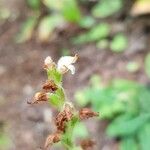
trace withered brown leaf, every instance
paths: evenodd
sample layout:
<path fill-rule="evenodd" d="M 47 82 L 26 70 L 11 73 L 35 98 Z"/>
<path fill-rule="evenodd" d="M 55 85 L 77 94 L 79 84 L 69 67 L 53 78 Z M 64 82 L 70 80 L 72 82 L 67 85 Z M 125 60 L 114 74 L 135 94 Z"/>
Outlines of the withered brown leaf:
<path fill-rule="evenodd" d="M 61 112 L 57 115 L 55 119 L 55 123 L 57 127 L 57 130 L 60 131 L 65 132 L 66 124 L 66 122 L 70 121 L 72 119 L 73 115 L 73 111 L 74 111 L 72 107 L 69 105 L 65 105 L 65 106 L 62 112 Z"/>
<path fill-rule="evenodd" d="M 79 118 L 82 120 L 87 119 L 93 117 L 99 116 L 99 113 L 95 112 L 94 113 L 91 109 L 87 108 L 84 108 L 80 110 L 79 113 Z"/>
<path fill-rule="evenodd" d="M 48 97 L 46 92 L 37 92 L 34 96 L 32 101 L 31 102 L 27 101 L 28 104 L 37 104 L 41 102 L 49 100 L 48 99 Z"/>
<path fill-rule="evenodd" d="M 85 150 L 92 150 L 94 145 L 95 145 L 95 142 L 93 140 L 89 139 L 84 139 L 86 140 L 82 140 L 80 146 L 81 144 L 82 149 Z"/>
<path fill-rule="evenodd" d="M 52 91 L 53 92 L 57 90 L 58 88 L 54 81 L 52 80 L 47 80 L 44 84 L 42 88 L 47 91 Z"/>
<path fill-rule="evenodd" d="M 56 132 L 56 133 L 49 135 L 46 139 L 44 146 L 45 149 L 52 145 L 52 144 L 56 143 L 60 141 L 61 135 L 60 133 Z"/>

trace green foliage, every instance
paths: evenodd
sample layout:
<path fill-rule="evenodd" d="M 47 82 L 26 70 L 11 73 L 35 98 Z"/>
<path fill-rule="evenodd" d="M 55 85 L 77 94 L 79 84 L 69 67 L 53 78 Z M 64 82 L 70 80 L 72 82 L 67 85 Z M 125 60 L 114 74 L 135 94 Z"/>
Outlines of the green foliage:
<path fill-rule="evenodd" d="M 108 24 L 104 23 L 100 23 L 102 24 L 99 24 L 93 27 L 86 33 L 82 34 L 77 37 L 73 39 L 73 42 L 76 44 L 82 44 L 87 42 L 91 42 L 98 41 L 102 39 L 107 37 L 108 36 L 110 32 L 110 28 Z"/>
<path fill-rule="evenodd" d="M 126 36 L 125 36 L 122 34 L 117 34 L 113 39 L 110 46 L 112 51 L 117 52 L 121 52 L 125 50 L 128 44 L 126 43 L 128 43 L 127 40 Z"/>
<path fill-rule="evenodd" d="M 138 148 L 136 140 L 132 137 L 126 137 L 122 139 L 120 146 L 120 150 L 138 150 Z"/>
<path fill-rule="evenodd" d="M 26 18 L 28 19 L 22 24 L 21 31 L 17 36 L 16 38 L 16 42 L 21 43 L 26 41 L 30 39 L 31 39 L 32 35 L 34 31 L 35 25 L 36 27 L 37 19 L 36 17 L 28 17 L 30 18 Z"/>
<path fill-rule="evenodd" d="M 73 131 L 73 136 L 74 140 L 77 138 L 87 138 L 89 136 L 88 133 L 87 129 L 83 123 L 79 122 L 80 123 L 77 123 Z"/>
<path fill-rule="evenodd" d="M 27 4 L 33 9 L 35 9 L 35 10 L 40 8 L 41 2 L 40 0 L 27 0 Z"/>
<path fill-rule="evenodd" d="M 51 71 L 49 68 L 47 71 L 48 79 L 50 79 L 54 80 L 55 83 L 60 84 L 61 84 L 62 80 L 62 74 L 59 72 L 58 72 L 56 68 L 52 68 Z"/>
<path fill-rule="evenodd" d="M 81 16 L 79 8 L 77 4 L 77 1 L 75 0 L 64 0 L 62 10 L 63 17 L 68 21 L 73 22 L 79 22 L 81 18 Z"/>
<path fill-rule="evenodd" d="M 121 139 L 120 148 L 122 150 L 126 150 L 131 149 L 136 150 L 140 149 L 141 150 L 148 150 L 150 136 L 149 138 L 150 110 L 150 91 L 149 87 L 144 86 L 136 83 L 132 81 L 124 80 L 120 80 L 118 79 L 113 81 L 107 85 L 103 85 L 100 79 L 96 79 L 94 82 L 93 78 L 90 82 L 90 86 L 86 88 L 82 91 L 78 91 L 75 96 L 77 100 L 77 103 L 82 106 L 88 105 L 90 103 L 94 110 L 100 112 L 100 118 L 102 119 L 106 119 L 110 120 L 110 122 L 106 130 L 106 133 L 111 137 L 118 137 Z"/>
<path fill-rule="evenodd" d="M 135 72 L 139 70 L 139 66 L 138 62 L 129 62 L 126 67 L 127 71 L 131 72 Z"/>
<path fill-rule="evenodd" d="M 79 23 L 80 27 L 84 28 L 88 28 L 92 27 L 95 23 L 95 19 L 93 17 L 89 16 L 84 16 L 80 21 Z"/>
<path fill-rule="evenodd" d="M 150 76 L 150 53 L 148 54 L 147 55 L 145 59 L 145 70 L 149 78 Z"/>
<path fill-rule="evenodd" d="M 140 145 L 140 149 L 145 150 L 149 150 L 150 146 L 150 141 L 149 143 L 150 139 L 150 121 L 149 123 L 145 124 L 139 132 L 138 136 Z"/>
<path fill-rule="evenodd" d="M 10 148 L 11 142 L 10 138 L 8 137 L 9 136 L 4 133 L 0 133 L 0 149 L 6 149 Z"/>
<path fill-rule="evenodd" d="M 44 41 L 48 40 L 51 36 L 55 28 L 59 26 L 60 24 L 64 24 L 64 21 L 61 15 L 57 15 L 57 14 L 55 15 L 51 15 L 43 17 L 39 24 L 38 29 L 38 38 L 40 41 Z"/>
<path fill-rule="evenodd" d="M 124 115 L 122 120 L 122 118 L 119 118 L 119 121 L 117 117 L 116 120 L 115 120 L 108 126 L 107 131 L 108 135 L 114 137 L 122 137 L 134 135 L 139 131 L 141 127 L 147 123 L 150 119 L 150 114 L 141 114 L 140 116 L 129 118 L 131 119 L 124 120 Z"/>
<path fill-rule="evenodd" d="M 93 16 L 103 18 L 113 15 L 115 13 L 120 10 L 123 4 L 123 1 L 121 0 L 114 0 L 116 1 L 108 0 L 101 0 L 101 2 L 100 0 L 93 9 L 92 12 Z"/>

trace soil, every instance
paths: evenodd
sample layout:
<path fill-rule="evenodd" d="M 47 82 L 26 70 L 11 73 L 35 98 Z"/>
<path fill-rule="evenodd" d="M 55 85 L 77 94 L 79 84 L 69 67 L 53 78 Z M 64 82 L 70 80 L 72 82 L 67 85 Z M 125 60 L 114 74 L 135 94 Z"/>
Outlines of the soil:
<path fill-rule="evenodd" d="M 95 44 L 89 44 L 82 46 L 76 46 L 67 41 L 80 30 L 75 25 L 58 34 L 54 40 L 46 44 L 40 43 L 33 39 L 23 44 L 18 44 L 13 40 L 18 31 L 23 19 L 17 18 L 19 19 L 5 21 L 4 23 L 0 23 L 0 100 L 0 126 L 6 126 L 6 132 L 12 138 L 11 150 L 38 150 L 42 146 L 47 135 L 55 129 L 53 125 L 53 119 L 51 116 L 53 112 L 46 104 L 29 106 L 26 101 L 29 100 L 33 97 L 34 93 L 40 90 L 42 84 L 46 79 L 46 72 L 42 69 L 44 58 L 49 55 L 57 61 L 62 54 L 62 48 L 67 48 L 70 50 L 70 54 L 79 53 L 80 58 L 76 66 L 76 73 L 73 77 L 70 73 L 65 74 L 64 83 L 67 96 L 72 101 L 74 101 L 74 95 L 75 91 L 83 89 L 88 83 L 89 78 L 94 74 L 99 74 L 105 83 L 112 79 L 117 78 L 123 78 L 137 81 L 144 84 L 148 84 L 149 80 L 144 71 L 144 59 L 149 50 L 149 29 L 150 21 L 145 17 L 139 17 L 137 18 L 132 18 L 128 20 L 121 21 L 118 19 L 111 20 L 115 33 L 121 27 L 126 34 L 129 40 L 129 46 L 125 52 L 117 54 L 114 53 L 109 50 L 100 50 L 96 48 Z M 86 122 L 92 136 L 97 142 L 96 150 L 118 150 L 118 145 L 116 141 L 108 138 L 104 132 L 107 123 L 93 120 L 93 121 Z M 126 70 L 126 64 L 130 61 L 138 61 L 140 65 L 140 69 L 136 73 L 131 73 Z M 47 115 L 50 115 L 49 120 L 47 119 Z"/>

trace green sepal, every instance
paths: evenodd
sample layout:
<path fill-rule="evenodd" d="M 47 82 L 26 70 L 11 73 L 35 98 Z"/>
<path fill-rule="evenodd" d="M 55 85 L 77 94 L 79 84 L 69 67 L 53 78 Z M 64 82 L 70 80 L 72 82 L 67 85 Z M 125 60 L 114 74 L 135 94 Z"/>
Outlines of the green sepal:
<path fill-rule="evenodd" d="M 50 79 L 54 80 L 55 84 L 61 84 L 62 80 L 62 74 L 59 72 L 58 72 L 56 68 L 51 68 L 53 69 L 48 69 L 47 72 L 48 79 Z"/>
<path fill-rule="evenodd" d="M 65 97 L 64 92 L 62 88 L 58 88 L 55 92 L 56 93 L 51 93 L 49 96 L 49 101 L 51 105 L 59 109 L 63 106 L 65 99 Z"/>

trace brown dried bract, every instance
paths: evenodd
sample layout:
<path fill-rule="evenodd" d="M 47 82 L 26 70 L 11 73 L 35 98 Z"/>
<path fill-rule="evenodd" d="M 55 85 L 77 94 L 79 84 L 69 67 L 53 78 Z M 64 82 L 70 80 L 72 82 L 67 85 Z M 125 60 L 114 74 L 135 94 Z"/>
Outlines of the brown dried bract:
<path fill-rule="evenodd" d="M 47 148 L 51 145 L 60 141 L 61 135 L 60 133 L 56 133 L 49 135 L 46 140 L 45 143 L 44 148 Z"/>
<path fill-rule="evenodd" d="M 37 104 L 44 101 L 47 101 L 48 99 L 47 93 L 43 92 L 37 92 L 33 98 L 33 101 L 29 102 L 29 101 L 26 103 L 31 104 Z"/>
<path fill-rule="evenodd" d="M 80 146 L 81 144 L 82 149 L 85 150 L 90 150 L 91 149 L 92 150 L 94 145 L 95 145 L 95 142 L 94 141 L 90 139 L 85 139 L 87 140 L 82 140 Z"/>
<path fill-rule="evenodd" d="M 57 130 L 60 131 L 65 132 L 66 124 L 66 122 L 70 121 L 72 119 L 73 115 L 73 108 L 69 105 L 65 105 L 64 110 L 57 115 L 55 121 L 56 127 L 57 125 Z"/>
<path fill-rule="evenodd" d="M 99 116 L 99 113 L 94 112 L 90 109 L 88 108 L 84 108 L 79 111 L 79 116 L 81 120 L 87 119 L 92 117 Z"/>
<path fill-rule="evenodd" d="M 52 80 L 47 80 L 44 84 L 42 88 L 47 91 L 52 91 L 53 92 L 57 90 L 58 88 L 54 81 Z"/>

